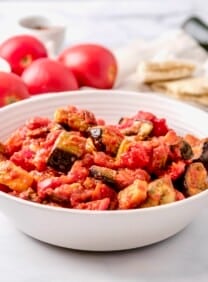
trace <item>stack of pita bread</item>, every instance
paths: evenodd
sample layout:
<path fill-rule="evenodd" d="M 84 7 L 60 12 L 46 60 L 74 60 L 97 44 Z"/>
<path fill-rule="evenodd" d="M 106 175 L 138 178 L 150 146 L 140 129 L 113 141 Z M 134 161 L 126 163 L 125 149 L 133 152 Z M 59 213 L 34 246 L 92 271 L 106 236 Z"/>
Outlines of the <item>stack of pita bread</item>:
<path fill-rule="evenodd" d="M 172 97 L 188 102 L 193 102 L 203 106 L 208 106 L 208 77 L 204 76 L 196 76 L 196 65 L 190 62 L 181 60 L 166 60 L 168 61 L 154 62 L 155 61 L 142 62 L 138 65 L 137 70 L 137 74 L 139 81 L 147 85 L 154 91 L 158 93 L 164 93 Z"/>

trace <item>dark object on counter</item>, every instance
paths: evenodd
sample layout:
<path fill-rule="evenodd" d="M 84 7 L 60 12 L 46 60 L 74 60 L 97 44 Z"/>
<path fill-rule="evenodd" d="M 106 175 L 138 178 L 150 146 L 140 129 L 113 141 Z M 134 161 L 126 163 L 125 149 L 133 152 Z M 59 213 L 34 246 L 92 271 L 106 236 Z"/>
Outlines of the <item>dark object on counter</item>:
<path fill-rule="evenodd" d="M 207 51 L 208 51 L 208 24 L 199 18 L 195 16 L 189 18 L 182 24 L 182 28 L 191 36 Z"/>

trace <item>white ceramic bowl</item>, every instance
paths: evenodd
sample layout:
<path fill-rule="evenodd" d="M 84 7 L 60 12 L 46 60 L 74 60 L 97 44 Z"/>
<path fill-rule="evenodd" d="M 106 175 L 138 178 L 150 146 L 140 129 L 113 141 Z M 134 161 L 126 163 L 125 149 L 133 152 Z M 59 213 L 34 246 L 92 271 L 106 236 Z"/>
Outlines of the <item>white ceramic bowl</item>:
<path fill-rule="evenodd" d="M 76 210 L 47 206 L 26 201 L 0 192 L 0 209 L 13 223 L 18 229 L 32 237 L 51 244 L 64 247 L 83 250 L 98 251 L 108 251 L 129 249 L 143 246 L 158 242 L 175 234 L 188 225 L 208 203 L 208 190 L 182 201 L 160 206 L 143 209 L 112 211 L 98 211 Z M 179 134 L 189 132 L 202 137 L 208 133 L 208 117 L 206 113 L 198 109 L 180 102 L 149 93 L 139 94 L 139 93 L 116 91 L 95 91 L 90 91 L 50 94 L 46 94 L 25 100 L 5 107 L 0 110 L 0 118 L 1 122 L 0 139 L 3 140 L 16 128 L 28 118 L 36 115 L 52 117 L 53 112 L 57 107 L 71 104 L 83 108 L 91 110 L 99 117 L 103 118 L 110 122 L 117 122 L 121 116 L 134 114 L 139 110 L 151 111 L 160 117 L 165 117 L 171 127 L 175 128 Z"/>

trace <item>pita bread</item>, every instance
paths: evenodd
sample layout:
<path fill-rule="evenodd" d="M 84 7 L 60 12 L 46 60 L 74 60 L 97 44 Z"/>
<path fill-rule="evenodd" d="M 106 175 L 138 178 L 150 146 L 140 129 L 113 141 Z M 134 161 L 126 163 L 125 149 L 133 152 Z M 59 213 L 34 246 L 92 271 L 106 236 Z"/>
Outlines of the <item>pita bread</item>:
<path fill-rule="evenodd" d="M 175 60 L 175 61 L 153 62 L 144 62 L 139 64 L 137 68 L 137 72 L 138 78 L 140 82 L 149 83 L 160 81 L 166 81 L 179 79 L 192 76 L 196 68 L 194 64 L 180 60 Z"/>
<path fill-rule="evenodd" d="M 175 81 L 161 82 L 154 83 L 150 85 L 151 89 L 157 92 L 162 93 L 166 93 L 166 94 L 179 99 L 190 102 L 195 102 L 201 104 L 205 106 L 208 106 L 208 77 L 194 77 L 196 78 L 183 79 Z"/>

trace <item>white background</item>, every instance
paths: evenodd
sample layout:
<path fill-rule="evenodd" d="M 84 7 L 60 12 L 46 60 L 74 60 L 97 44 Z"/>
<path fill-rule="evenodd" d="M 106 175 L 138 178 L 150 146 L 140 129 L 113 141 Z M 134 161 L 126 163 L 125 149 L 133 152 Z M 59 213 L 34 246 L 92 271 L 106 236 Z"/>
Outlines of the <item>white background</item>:
<path fill-rule="evenodd" d="M 0 26 L 0 37 L 8 35 L 13 27 L 12 24 L 17 17 L 26 14 L 42 14 L 54 17 L 58 17 L 65 21 L 68 27 L 66 45 L 82 41 L 91 41 L 102 43 L 112 47 L 117 48 L 139 38 L 148 39 L 152 39 L 171 29 L 181 26 L 185 19 L 192 15 L 199 15 L 203 19 L 208 21 L 208 4 L 207 0 L 133 0 L 80 0 L 58 1 L 40 1 L 0 1 L 1 5 L 0 10 L 0 22 L 7 21 L 7 25 Z"/>

